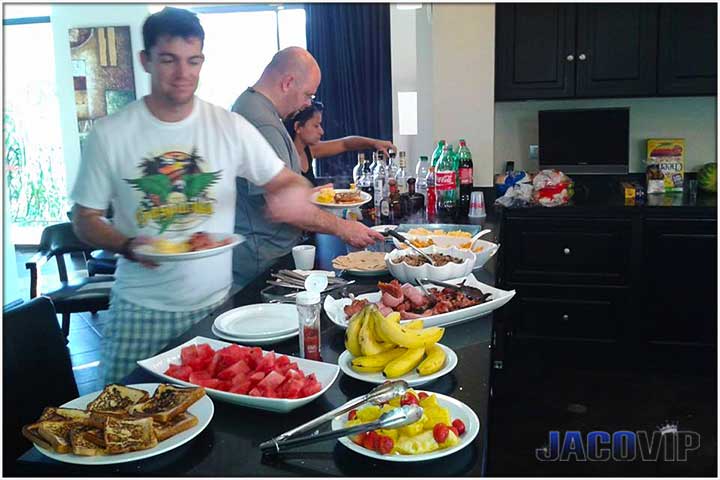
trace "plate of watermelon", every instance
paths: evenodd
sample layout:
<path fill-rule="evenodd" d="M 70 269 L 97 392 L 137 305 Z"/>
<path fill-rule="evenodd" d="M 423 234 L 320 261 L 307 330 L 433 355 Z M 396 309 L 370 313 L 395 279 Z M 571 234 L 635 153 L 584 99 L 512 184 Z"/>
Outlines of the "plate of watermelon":
<path fill-rule="evenodd" d="M 214 399 L 247 407 L 276 412 L 285 413 L 307 404 L 325 393 L 338 377 L 339 367 L 335 365 L 291 356 L 281 355 L 255 347 L 244 346 L 199 336 L 168 351 L 137 362 L 142 368 L 166 381 L 183 385 L 199 385 L 205 387 L 207 394 Z"/>

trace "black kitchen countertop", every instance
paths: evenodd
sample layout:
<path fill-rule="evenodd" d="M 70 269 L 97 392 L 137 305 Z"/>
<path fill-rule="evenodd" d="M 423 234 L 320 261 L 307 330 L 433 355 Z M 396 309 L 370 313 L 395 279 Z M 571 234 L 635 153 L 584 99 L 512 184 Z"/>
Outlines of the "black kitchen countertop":
<path fill-rule="evenodd" d="M 285 456 L 274 459 L 263 457 L 258 447 L 260 443 L 323 414 L 372 389 L 373 385 L 346 376 L 341 372 L 332 387 L 318 399 L 287 414 L 273 413 L 214 400 L 215 410 L 213 419 L 204 431 L 188 443 L 168 452 L 139 461 L 106 466 L 83 466 L 54 461 L 32 448 L 17 460 L 19 474 L 33 476 L 272 476 L 406 476 L 411 477 L 484 476 L 487 454 L 488 407 L 491 379 L 491 348 L 494 316 L 490 314 L 448 327 L 441 342 L 454 350 L 458 357 L 458 366 L 450 373 L 417 389 L 446 394 L 467 404 L 475 411 L 481 422 L 480 433 L 469 446 L 451 455 L 433 461 L 401 463 L 374 460 L 351 451 L 335 440 L 302 447 Z M 275 266 L 234 295 L 215 312 L 172 341 L 166 351 L 197 336 L 215 338 L 211 331 L 211 325 L 220 313 L 239 306 L 262 302 L 260 291 L 265 287 L 271 271 L 292 267 L 292 258 L 288 255 L 277 262 Z M 322 310 L 322 354 L 324 362 L 335 363 L 344 350 L 344 330 L 332 323 Z M 353 293 L 374 290 L 377 280 L 388 281 L 390 277 L 356 277 L 357 283 L 347 289 Z M 275 345 L 261 348 L 289 355 L 298 355 L 299 345 L 296 337 Z M 123 380 L 125 384 L 156 382 L 161 380 L 138 368 Z M 472 273 L 482 282 L 494 285 L 494 258 L 485 267 Z M 319 246 L 317 260 L 335 255 Z M 487 223 L 483 226 L 492 225 L 492 213 Z"/>

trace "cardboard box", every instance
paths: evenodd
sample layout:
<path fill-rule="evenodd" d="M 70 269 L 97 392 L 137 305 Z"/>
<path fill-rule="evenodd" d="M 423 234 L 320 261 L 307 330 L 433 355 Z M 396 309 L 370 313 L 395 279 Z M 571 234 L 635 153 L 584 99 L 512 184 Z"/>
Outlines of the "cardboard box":
<path fill-rule="evenodd" d="M 647 146 L 646 174 L 647 178 L 647 193 L 667 193 L 682 192 L 684 180 L 684 162 L 685 144 L 684 139 L 647 139 Z"/>

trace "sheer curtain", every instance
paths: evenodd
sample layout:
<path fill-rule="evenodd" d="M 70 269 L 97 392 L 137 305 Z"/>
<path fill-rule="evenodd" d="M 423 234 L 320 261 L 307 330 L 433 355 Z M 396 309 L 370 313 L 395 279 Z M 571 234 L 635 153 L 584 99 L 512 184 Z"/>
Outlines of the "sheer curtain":
<path fill-rule="evenodd" d="M 317 60 L 322 71 L 322 80 L 316 97 L 324 103 L 323 125 L 326 140 L 349 135 L 359 135 L 392 140 L 392 105 L 390 43 L 390 17 L 389 4 L 306 4 L 307 26 L 307 48 Z M 318 161 L 317 170 L 320 176 L 351 176 L 352 169 L 356 162 L 357 153 L 348 153 Z"/>

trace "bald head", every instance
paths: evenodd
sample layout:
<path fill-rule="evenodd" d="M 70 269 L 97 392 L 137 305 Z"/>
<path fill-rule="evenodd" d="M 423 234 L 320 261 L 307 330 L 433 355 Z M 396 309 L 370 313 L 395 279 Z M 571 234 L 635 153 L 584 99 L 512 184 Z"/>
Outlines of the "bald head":
<path fill-rule="evenodd" d="M 271 100 L 280 114 L 284 118 L 309 105 L 320 83 L 321 75 L 319 65 L 313 56 L 305 49 L 298 47 L 288 47 L 276 53 L 264 70 L 260 78 L 254 87 Z"/>

